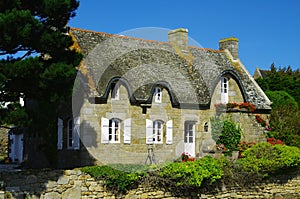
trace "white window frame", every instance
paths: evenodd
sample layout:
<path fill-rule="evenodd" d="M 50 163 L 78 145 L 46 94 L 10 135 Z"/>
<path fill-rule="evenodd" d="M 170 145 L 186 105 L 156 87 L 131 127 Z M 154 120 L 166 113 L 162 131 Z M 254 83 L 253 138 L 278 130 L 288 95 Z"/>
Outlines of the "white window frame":
<path fill-rule="evenodd" d="M 194 143 L 195 131 L 195 122 L 193 121 L 187 121 L 185 122 L 185 126 L 184 133 L 185 131 L 184 138 L 184 143 Z M 192 141 L 191 139 L 192 137 Z"/>
<path fill-rule="evenodd" d="M 68 149 L 73 149 L 74 141 L 74 133 L 73 131 L 74 127 L 74 123 L 73 119 L 69 119 L 68 121 L 67 130 L 67 145 Z"/>
<path fill-rule="evenodd" d="M 111 95 L 111 99 L 114 100 L 119 100 L 120 84 L 118 83 L 114 83 L 112 84 Z"/>
<path fill-rule="evenodd" d="M 164 125 L 164 122 L 160 120 L 155 120 L 153 123 L 153 143 L 157 144 L 161 144 L 163 143 L 163 139 L 164 131 L 163 133 L 164 127 L 163 129 Z"/>
<path fill-rule="evenodd" d="M 111 143 L 120 143 L 121 126 L 121 120 L 120 120 L 116 118 L 113 118 L 109 120 L 108 133 L 108 142 Z"/>
<path fill-rule="evenodd" d="M 229 80 L 227 77 L 222 77 L 221 80 L 221 101 L 222 103 L 226 103 L 227 105 L 228 101 L 229 83 L 228 84 Z"/>
<path fill-rule="evenodd" d="M 155 87 L 154 94 L 156 104 L 157 103 L 161 103 L 162 101 L 162 88 L 159 87 Z"/>

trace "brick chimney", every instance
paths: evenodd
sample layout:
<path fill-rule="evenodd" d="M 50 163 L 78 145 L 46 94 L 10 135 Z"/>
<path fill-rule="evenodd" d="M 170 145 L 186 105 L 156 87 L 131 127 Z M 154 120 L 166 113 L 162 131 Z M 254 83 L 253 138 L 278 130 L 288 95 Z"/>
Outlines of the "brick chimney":
<path fill-rule="evenodd" d="M 188 29 L 182 28 L 177 28 L 179 29 L 172 30 L 168 32 L 168 40 L 170 44 L 174 47 L 180 48 L 178 49 L 181 50 L 181 52 L 187 54 L 188 52 Z"/>
<path fill-rule="evenodd" d="M 238 59 L 238 39 L 236 38 L 230 37 L 232 38 L 228 38 L 222 39 L 219 41 L 219 48 L 220 50 L 224 50 L 226 49 L 230 52 L 233 57 L 234 60 Z"/>

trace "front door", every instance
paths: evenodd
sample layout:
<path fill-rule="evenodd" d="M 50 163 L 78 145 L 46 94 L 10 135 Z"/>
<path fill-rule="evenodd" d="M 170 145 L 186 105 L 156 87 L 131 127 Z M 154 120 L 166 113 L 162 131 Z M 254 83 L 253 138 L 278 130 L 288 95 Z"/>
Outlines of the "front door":
<path fill-rule="evenodd" d="M 195 122 L 189 121 L 190 122 L 185 122 L 184 137 L 184 152 L 190 153 L 189 154 L 193 157 L 195 157 Z"/>

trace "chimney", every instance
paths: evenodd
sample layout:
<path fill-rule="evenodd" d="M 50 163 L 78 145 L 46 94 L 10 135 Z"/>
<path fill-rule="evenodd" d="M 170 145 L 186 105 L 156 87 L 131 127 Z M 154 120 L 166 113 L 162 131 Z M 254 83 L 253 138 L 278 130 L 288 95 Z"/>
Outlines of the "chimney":
<path fill-rule="evenodd" d="M 234 60 L 238 59 L 238 39 L 236 38 L 230 37 L 232 38 L 228 38 L 222 39 L 219 41 L 219 48 L 220 50 L 224 50 L 226 49 L 230 52 L 233 57 Z"/>
<path fill-rule="evenodd" d="M 179 29 L 172 30 L 168 32 L 168 40 L 170 44 L 174 47 L 180 48 L 178 49 L 181 50 L 182 53 L 187 54 L 188 52 L 188 29 L 182 28 L 177 28 Z"/>

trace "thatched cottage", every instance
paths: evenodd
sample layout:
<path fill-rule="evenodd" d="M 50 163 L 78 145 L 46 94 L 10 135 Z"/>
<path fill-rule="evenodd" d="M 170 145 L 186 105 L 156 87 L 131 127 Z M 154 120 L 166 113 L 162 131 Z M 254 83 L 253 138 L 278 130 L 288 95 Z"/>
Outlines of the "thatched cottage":
<path fill-rule="evenodd" d="M 256 108 L 254 113 L 241 109 L 228 110 L 221 114 L 226 114 L 240 124 L 244 133 L 242 139 L 246 141 L 260 141 L 264 139 L 263 130 L 256 120 L 254 115 L 259 114 L 267 120 L 270 110 L 270 101 L 238 58 L 238 39 L 230 38 L 219 40 L 219 50 L 206 49 L 188 46 L 188 30 L 181 28 L 168 32 L 169 42 L 151 41 L 123 36 L 71 28 L 70 33 L 75 41 L 74 47 L 81 51 L 85 57 L 78 69 L 78 74 L 74 87 L 73 108 L 72 114 L 58 118 L 58 135 L 59 165 L 66 167 L 96 164 L 125 163 L 133 163 L 142 164 L 153 161 L 158 162 L 171 161 L 179 157 L 182 152 L 187 152 L 194 157 L 201 157 L 205 147 L 209 147 L 211 139 L 210 118 L 217 115 L 215 104 L 235 102 L 239 103 L 243 102 L 254 104 Z"/>

